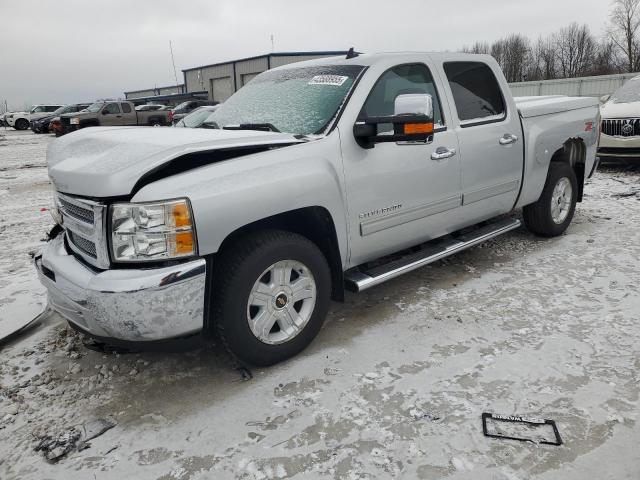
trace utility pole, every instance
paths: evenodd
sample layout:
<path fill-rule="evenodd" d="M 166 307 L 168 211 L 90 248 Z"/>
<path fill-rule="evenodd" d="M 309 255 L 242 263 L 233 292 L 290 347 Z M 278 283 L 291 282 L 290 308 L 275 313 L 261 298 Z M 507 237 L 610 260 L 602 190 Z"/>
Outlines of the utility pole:
<path fill-rule="evenodd" d="M 271 51 L 272 53 L 276 51 L 275 50 L 274 35 L 272 33 L 270 36 L 272 50 Z"/>
<path fill-rule="evenodd" d="M 181 93 L 180 91 L 175 64 L 173 51 L 172 48 L 172 44 L 171 39 L 169 42 L 171 58 L 174 72 L 174 75 L 176 87 L 177 90 L 176 93 Z"/>

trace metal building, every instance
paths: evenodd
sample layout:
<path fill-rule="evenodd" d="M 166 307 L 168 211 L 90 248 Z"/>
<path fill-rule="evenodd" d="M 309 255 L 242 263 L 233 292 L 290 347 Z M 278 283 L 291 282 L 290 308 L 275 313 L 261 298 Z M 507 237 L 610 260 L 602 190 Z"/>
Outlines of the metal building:
<path fill-rule="evenodd" d="M 272 68 L 296 62 L 331 56 L 347 55 L 347 51 L 318 51 L 314 52 L 287 52 L 273 53 L 231 61 L 191 68 L 182 70 L 184 77 L 184 84 L 187 92 L 207 91 L 209 100 L 223 102 L 244 85 L 260 73 Z"/>
<path fill-rule="evenodd" d="M 511 91 L 514 96 L 566 95 L 571 96 L 586 96 L 599 97 L 611 94 L 624 84 L 628 80 L 640 74 L 638 73 L 627 73 L 625 74 L 619 74 L 562 79 L 539 81 L 518 82 L 510 84 Z"/>
<path fill-rule="evenodd" d="M 155 87 L 151 89 L 147 89 L 130 91 L 124 92 L 125 96 L 125 99 L 130 100 L 147 97 L 185 93 L 185 87 L 184 83 L 179 85 L 175 85 L 162 87 Z"/>
<path fill-rule="evenodd" d="M 187 100 L 202 99 L 207 99 L 208 91 L 200 91 L 186 92 L 184 84 L 148 89 L 124 92 L 126 100 L 132 101 L 134 104 L 139 105 L 149 103 L 157 103 L 174 106 Z"/>

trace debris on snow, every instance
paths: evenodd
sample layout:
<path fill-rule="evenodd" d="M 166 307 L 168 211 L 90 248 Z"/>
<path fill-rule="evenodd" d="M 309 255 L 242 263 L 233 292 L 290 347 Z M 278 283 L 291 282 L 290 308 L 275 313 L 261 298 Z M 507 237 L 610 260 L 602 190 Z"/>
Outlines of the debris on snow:
<path fill-rule="evenodd" d="M 55 436 L 48 435 L 42 436 L 33 451 L 42 451 L 46 460 L 52 463 L 56 463 L 70 452 L 75 451 L 81 451 L 90 447 L 89 441 L 101 435 L 112 428 L 116 426 L 117 422 L 112 419 L 97 419 L 76 427 L 72 427 Z"/>

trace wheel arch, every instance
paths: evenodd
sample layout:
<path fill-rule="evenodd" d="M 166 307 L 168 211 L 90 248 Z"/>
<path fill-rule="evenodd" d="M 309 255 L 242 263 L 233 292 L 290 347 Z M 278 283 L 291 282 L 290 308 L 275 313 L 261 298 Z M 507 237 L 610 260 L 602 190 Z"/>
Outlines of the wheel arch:
<path fill-rule="evenodd" d="M 252 222 L 237 229 L 226 236 L 222 242 L 217 253 L 213 254 L 214 257 L 227 249 L 241 238 L 255 232 L 264 230 L 275 229 L 293 232 L 305 237 L 317 245 L 324 255 L 330 267 L 332 284 L 331 298 L 336 301 L 344 301 L 344 286 L 342 260 L 335 224 L 330 212 L 326 208 L 319 206 L 311 206 L 284 212 Z M 215 268 L 215 259 L 213 263 Z"/>
<path fill-rule="evenodd" d="M 560 148 L 553 153 L 550 163 L 568 163 L 574 171 L 577 179 L 578 189 L 577 201 L 581 202 L 583 198 L 584 185 L 585 181 L 585 169 L 587 152 L 587 148 L 583 140 L 579 138 L 571 138 L 566 141 L 561 148 Z"/>

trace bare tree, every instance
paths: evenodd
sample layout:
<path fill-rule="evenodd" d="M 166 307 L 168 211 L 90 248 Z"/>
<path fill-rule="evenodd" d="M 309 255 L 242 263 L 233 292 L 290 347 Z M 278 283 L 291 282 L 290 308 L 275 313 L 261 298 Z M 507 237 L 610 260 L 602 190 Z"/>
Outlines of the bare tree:
<path fill-rule="evenodd" d="M 481 54 L 489 54 L 491 50 L 490 44 L 487 42 L 476 42 L 470 47 L 465 46 L 462 50 L 464 53 Z"/>
<path fill-rule="evenodd" d="M 529 66 L 529 72 L 527 76 L 528 80 L 548 80 L 558 78 L 557 70 L 556 48 L 554 43 L 552 37 L 539 37 L 536 43 L 531 50 Z"/>
<path fill-rule="evenodd" d="M 518 82 L 525 79 L 529 70 L 529 63 L 531 55 L 530 43 L 527 37 L 520 34 L 512 34 L 492 44 L 490 52 L 501 67 L 508 82 Z"/>
<path fill-rule="evenodd" d="M 618 53 L 618 49 L 614 42 L 610 40 L 604 39 L 597 46 L 596 53 L 594 57 L 589 75 L 604 75 L 618 73 L 622 73 L 625 69 L 623 60 Z"/>
<path fill-rule="evenodd" d="M 559 71 L 563 78 L 569 78 L 582 76 L 588 73 L 591 68 L 594 56 L 596 52 L 596 42 L 587 25 L 579 25 L 575 22 L 561 29 L 554 36 L 554 41 L 556 45 L 556 55 Z"/>
<path fill-rule="evenodd" d="M 632 72 L 636 71 L 640 65 L 639 50 L 640 44 L 638 37 L 640 26 L 640 0 L 614 0 L 613 4 L 614 6 L 610 14 L 609 37 L 625 56 L 627 71 Z"/>

